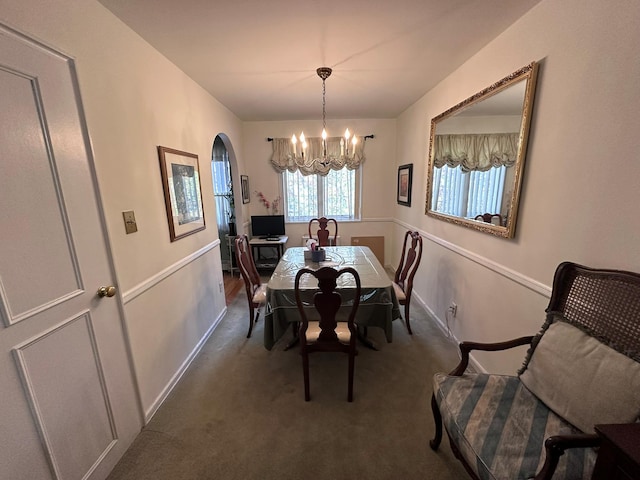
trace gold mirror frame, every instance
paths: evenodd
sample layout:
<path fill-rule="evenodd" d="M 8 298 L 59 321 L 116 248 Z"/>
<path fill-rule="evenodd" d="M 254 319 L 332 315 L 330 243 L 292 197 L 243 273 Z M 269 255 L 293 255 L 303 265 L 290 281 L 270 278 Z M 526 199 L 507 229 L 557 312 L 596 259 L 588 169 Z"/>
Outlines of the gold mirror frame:
<path fill-rule="evenodd" d="M 429 147 L 429 165 L 427 179 L 427 189 L 425 209 L 425 213 L 432 217 L 469 228 L 507 238 L 513 238 L 515 234 L 515 228 L 528 138 L 535 88 L 538 64 L 534 62 L 518 70 L 492 85 L 435 117 L 431 121 L 431 127 Z M 525 81 L 525 86 L 522 104 L 520 127 L 518 137 L 516 158 L 513 164 L 514 172 L 510 173 L 514 182 L 504 186 L 504 191 L 509 191 L 506 187 L 511 187 L 510 197 L 502 200 L 506 202 L 507 217 L 501 226 L 486 222 L 439 212 L 431 208 L 431 204 L 435 164 L 435 146 L 436 128 L 446 120 L 459 115 L 464 111 L 467 115 L 472 106 L 479 110 L 478 105 L 490 98 L 520 83 Z"/>

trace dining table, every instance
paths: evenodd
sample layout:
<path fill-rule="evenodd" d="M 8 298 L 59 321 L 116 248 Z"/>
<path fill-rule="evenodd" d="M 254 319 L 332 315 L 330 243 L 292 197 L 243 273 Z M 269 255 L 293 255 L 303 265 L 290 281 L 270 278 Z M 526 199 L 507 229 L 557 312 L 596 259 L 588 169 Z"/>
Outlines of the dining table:
<path fill-rule="evenodd" d="M 267 284 L 264 335 L 264 347 L 270 351 L 292 324 L 296 324 L 300 319 L 295 297 L 294 285 L 297 272 L 304 267 L 315 270 L 327 266 L 338 269 L 352 266 L 358 273 L 361 283 L 360 303 L 354 320 L 359 329 L 365 330 L 369 327 L 383 328 L 387 342 L 392 342 L 393 334 L 393 320 L 401 318 L 400 307 L 389 275 L 369 247 L 363 246 L 325 246 L 325 261 L 313 262 L 308 255 L 309 249 L 305 247 L 289 247 L 280 259 Z M 354 298 L 355 281 L 351 275 L 343 275 L 338 278 L 337 290 L 341 295 L 343 301 L 337 316 L 338 321 L 346 321 Z M 317 280 L 311 275 L 304 275 L 300 280 L 301 299 L 305 309 L 313 309 L 313 295 L 318 291 Z"/>

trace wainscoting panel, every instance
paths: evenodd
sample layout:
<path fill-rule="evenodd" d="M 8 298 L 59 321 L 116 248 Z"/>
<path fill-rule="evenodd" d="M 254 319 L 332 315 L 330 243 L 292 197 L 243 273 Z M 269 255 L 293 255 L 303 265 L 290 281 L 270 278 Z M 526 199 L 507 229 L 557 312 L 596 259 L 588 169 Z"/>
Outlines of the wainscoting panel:
<path fill-rule="evenodd" d="M 179 380 L 226 312 L 220 253 L 220 241 L 216 240 L 165 269 L 124 294 L 127 325 L 135 370 L 146 421 L 150 419 Z"/>
<path fill-rule="evenodd" d="M 65 206 L 61 197 L 61 188 L 48 130 L 42 118 L 44 111 L 39 81 L 31 75 L 19 71 L 2 69 L 0 73 L 0 82 L 4 87 L 0 105 L 3 115 L 1 140 L 3 156 L 21 159 L 17 162 L 3 161 L 2 172 L 0 176 L 0 223 L 3 227 L 2 244 L 0 251 L 0 270 L 3 274 L 0 283 L 0 313 L 6 325 L 12 325 L 49 306 L 59 303 L 58 299 L 68 297 L 82 288 L 77 259 Z M 30 141 L 9 141 L 4 135 L 15 135 L 15 125 L 20 125 L 20 131 L 29 133 Z M 23 267 L 27 263 L 40 265 L 49 275 L 41 275 L 33 269 Z M 30 188 L 23 188 L 26 183 Z"/>
<path fill-rule="evenodd" d="M 113 446 L 117 438 L 114 419 L 105 384 L 104 377 L 93 329 L 90 313 L 86 311 L 14 349 L 17 362 L 38 431 L 52 470 L 57 479 L 81 479 L 94 469 Z"/>

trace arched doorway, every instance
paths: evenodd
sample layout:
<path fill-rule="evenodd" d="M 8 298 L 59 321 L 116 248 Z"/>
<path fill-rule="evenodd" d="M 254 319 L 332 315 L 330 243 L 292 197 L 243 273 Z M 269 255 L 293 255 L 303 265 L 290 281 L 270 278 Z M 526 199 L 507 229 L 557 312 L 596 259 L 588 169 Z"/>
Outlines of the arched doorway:
<path fill-rule="evenodd" d="M 229 152 L 221 136 L 217 135 L 214 141 L 212 152 L 212 164 L 211 162 L 214 195 L 215 201 L 218 232 L 221 243 L 221 260 L 223 269 L 232 273 L 235 266 L 235 260 L 232 253 L 231 245 L 237 232 L 236 223 L 236 214 L 233 179 L 232 171 Z"/>

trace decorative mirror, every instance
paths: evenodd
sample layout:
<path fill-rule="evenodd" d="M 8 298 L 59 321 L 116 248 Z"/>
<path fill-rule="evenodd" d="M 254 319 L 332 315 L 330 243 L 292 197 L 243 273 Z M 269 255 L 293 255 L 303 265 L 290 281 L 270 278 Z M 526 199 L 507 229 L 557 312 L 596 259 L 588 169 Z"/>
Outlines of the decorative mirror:
<path fill-rule="evenodd" d="M 506 238 L 513 238 L 514 234 L 536 79 L 537 63 L 533 62 L 432 119 L 429 150 L 429 163 L 427 183 L 426 214 L 436 218 Z"/>

